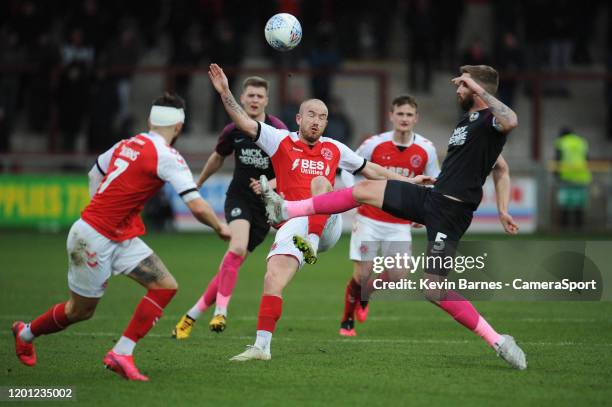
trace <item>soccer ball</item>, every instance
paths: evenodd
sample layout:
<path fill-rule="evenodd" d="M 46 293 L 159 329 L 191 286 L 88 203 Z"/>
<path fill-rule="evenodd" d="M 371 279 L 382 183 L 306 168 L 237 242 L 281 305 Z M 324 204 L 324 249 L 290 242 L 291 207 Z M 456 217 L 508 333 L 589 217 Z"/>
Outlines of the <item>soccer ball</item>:
<path fill-rule="evenodd" d="M 265 38 L 269 45 L 276 50 L 281 51 L 287 51 L 291 50 L 297 46 L 301 40 L 302 36 L 302 30 L 300 22 L 293 15 L 286 13 L 280 13 L 271 17 L 266 24 L 265 29 Z"/>

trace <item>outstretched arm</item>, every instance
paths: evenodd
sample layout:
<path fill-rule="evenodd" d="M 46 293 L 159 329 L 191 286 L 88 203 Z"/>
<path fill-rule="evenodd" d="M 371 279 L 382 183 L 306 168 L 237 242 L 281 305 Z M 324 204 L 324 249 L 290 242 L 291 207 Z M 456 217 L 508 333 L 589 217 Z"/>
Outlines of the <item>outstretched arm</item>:
<path fill-rule="evenodd" d="M 500 155 L 497 160 L 495 166 L 492 171 L 496 194 L 496 200 L 500 221 L 507 234 L 517 234 L 519 229 L 518 225 L 514 221 L 512 217 L 508 212 L 510 197 L 510 174 L 509 167 L 504 158 Z"/>
<path fill-rule="evenodd" d="M 198 198 L 186 202 L 186 205 L 198 221 L 213 228 L 213 229 L 222 240 L 227 240 L 231 237 L 231 233 L 227 224 L 220 222 L 209 204 L 202 198 L 198 196 Z"/>
<path fill-rule="evenodd" d="M 373 180 L 396 180 L 418 184 L 426 185 L 431 184 L 435 181 L 432 177 L 421 175 L 411 178 L 402 176 L 379 165 L 372 162 L 368 161 L 363 169 L 361 173 L 365 178 Z"/>
<path fill-rule="evenodd" d="M 516 114 L 513 110 L 489 93 L 481 86 L 468 74 L 464 73 L 464 74 L 451 80 L 457 87 L 462 83 L 469 88 L 479 97 L 484 101 L 491 111 L 495 118 L 495 125 L 498 131 L 503 133 L 507 133 L 518 126 L 518 119 Z"/>
<path fill-rule="evenodd" d="M 196 183 L 197 187 L 200 188 L 208 178 L 219 170 L 222 166 L 226 158 L 215 151 L 211 154 L 202 170 Z"/>
<path fill-rule="evenodd" d="M 258 123 L 247 115 L 246 113 L 240 105 L 235 99 L 229 88 L 228 80 L 222 69 L 216 64 L 211 64 L 208 73 L 210 79 L 214 87 L 219 94 L 226 110 L 232 121 L 248 136 L 254 138 L 257 136 L 258 128 Z"/>

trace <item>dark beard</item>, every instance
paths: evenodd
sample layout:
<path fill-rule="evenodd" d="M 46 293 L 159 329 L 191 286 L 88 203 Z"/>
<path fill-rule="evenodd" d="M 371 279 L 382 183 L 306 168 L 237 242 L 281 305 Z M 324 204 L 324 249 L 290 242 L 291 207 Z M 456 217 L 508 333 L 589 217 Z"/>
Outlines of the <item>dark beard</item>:
<path fill-rule="evenodd" d="M 304 136 L 304 140 L 311 144 L 315 144 L 318 140 L 319 139 L 313 136 L 307 136 L 309 137 Z"/>
<path fill-rule="evenodd" d="M 311 135 L 306 136 L 303 132 L 298 132 L 307 143 L 308 144 L 314 145 L 318 141 L 320 137 L 315 136 Z"/>
<path fill-rule="evenodd" d="M 462 100 L 460 100 L 460 105 L 461 109 L 465 112 L 467 112 L 472 108 L 474 104 L 474 100 L 473 96 L 470 96 Z"/>

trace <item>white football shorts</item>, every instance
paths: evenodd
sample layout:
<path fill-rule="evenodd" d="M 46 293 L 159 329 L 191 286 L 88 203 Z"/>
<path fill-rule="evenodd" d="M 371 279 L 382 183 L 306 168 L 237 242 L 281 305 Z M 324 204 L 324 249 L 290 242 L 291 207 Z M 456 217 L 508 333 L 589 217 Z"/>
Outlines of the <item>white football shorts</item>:
<path fill-rule="evenodd" d="M 67 248 L 69 264 L 68 275 L 68 286 L 73 292 L 84 297 L 93 298 L 99 298 L 103 296 L 108 280 L 112 275 L 123 274 L 128 274 L 143 260 L 153 254 L 153 250 L 149 247 L 139 238 L 134 238 L 121 242 L 112 241 L 101 234 L 80 218 L 72 226 L 67 237 Z"/>
<path fill-rule="evenodd" d="M 411 254 L 411 243 L 412 241 L 410 224 L 400 224 L 378 221 L 356 213 L 353 223 L 350 245 L 350 259 L 354 261 L 372 261 L 375 256 L 394 256 L 399 253 L 402 257 L 405 252 L 409 257 Z"/>
<path fill-rule="evenodd" d="M 289 220 L 283 224 L 276 234 L 275 239 L 267 258 L 268 259 L 275 255 L 290 255 L 298 260 L 300 269 L 304 263 L 303 254 L 296 248 L 293 242 L 293 236 L 298 235 L 303 237 L 307 237 L 308 231 L 308 217 L 297 217 Z M 340 238 L 342 230 L 342 217 L 338 214 L 334 214 L 329 217 L 326 223 L 320 239 L 318 253 L 324 252 L 332 248 Z"/>

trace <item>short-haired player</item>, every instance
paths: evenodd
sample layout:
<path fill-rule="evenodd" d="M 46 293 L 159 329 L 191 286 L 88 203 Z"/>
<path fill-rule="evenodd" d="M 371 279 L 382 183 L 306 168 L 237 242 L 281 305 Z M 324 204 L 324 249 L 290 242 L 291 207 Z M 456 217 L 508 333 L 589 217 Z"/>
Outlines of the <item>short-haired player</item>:
<path fill-rule="evenodd" d="M 411 230 L 413 226 L 411 221 L 396 217 L 370 205 L 361 205 L 357 210 L 353 224 L 350 245 L 350 258 L 354 264 L 353 273 L 345 289 L 344 308 L 339 334 L 343 336 L 356 336 L 355 321 L 365 322 L 369 309 L 368 301 L 374 290 L 372 271 L 373 260 L 375 256 L 411 255 L 412 235 Z M 359 155 L 372 162 L 404 176 L 426 175 L 436 178 L 440 171 L 436 150 L 432 142 L 414 131 L 418 118 L 418 104 L 414 97 L 407 95 L 400 95 L 392 101 L 389 117 L 394 129 L 367 138 L 356 151 Z M 406 276 L 408 269 L 391 269 L 376 277 L 388 281 L 397 281 Z M 345 186 L 353 186 L 355 177 L 343 170 L 342 179 Z"/>
<path fill-rule="evenodd" d="M 455 127 L 450 137 L 447 154 L 442 164 L 442 168 L 433 188 L 426 188 L 406 182 L 391 180 L 368 180 L 360 182 L 353 187 L 294 202 L 286 201 L 277 195 L 270 194 L 266 196 L 270 221 L 277 222 L 308 215 L 340 213 L 363 204 L 372 205 L 394 216 L 424 224 L 427 228 L 428 244 L 427 255 L 435 259 L 453 256 L 459 241 L 471 223 L 473 215 L 482 198 L 482 186 L 494 167 L 506 165 L 501 154 L 509 132 L 518 126 L 517 114 L 494 96 L 498 86 L 498 73 L 493 67 L 482 65 L 467 65 L 460 68 L 460 75 L 451 81 L 456 88 L 457 101 L 466 113 Z M 527 367 L 526 356 L 512 336 L 497 333 L 469 301 L 453 290 L 447 290 L 438 286 L 424 290 L 425 297 L 449 314 L 458 322 L 478 335 L 501 357 L 514 368 L 523 369 Z M 432 261 L 433 266 L 425 270 L 424 277 L 431 282 L 445 282 L 450 270 L 444 267 L 443 262 Z M 506 233 L 514 234 L 518 232 L 518 227 L 502 205 L 499 216 Z M 508 182 L 504 181 L 504 201 L 509 197 Z"/>
<path fill-rule="evenodd" d="M 178 96 L 167 94 L 154 101 L 149 118 L 149 131 L 121 141 L 98 157 L 89 174 L 91 201 L 71 228 L 67 239 L 69 300 L 57 304 L 28 324 L 18 320 L 12 327 L 15 338 L 16 353 L 21 362 L 29 366 L 37 364 L 33 342 L 35 338 L 61 331 L 71 325 L 91 318 L 111 276 L 126 275 L 148 290 L 137 306 L 132 318 L 123 334 L 103 359 L 103 364 L 109 369 L 129 380 L 147 381 L 148 377 L 140 373 L 134 363 L 133 352 L 138 341 L 144 337 L 162 315 L 163 311 L 177 291 L 178 284 L 158 256 L 139 237 L 146 232 L 140 215 L 145 203 L 167 183 L 173 186 L 197 220 L 213 228 L 220 237 L 226 240 L 230 238 L 229 227 L 217 219 L 213 210 L 199 194 L 191 172 L 184 159 L 172 146 L 181 132 L 185 118 L 183 100 Z"/>

